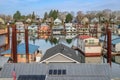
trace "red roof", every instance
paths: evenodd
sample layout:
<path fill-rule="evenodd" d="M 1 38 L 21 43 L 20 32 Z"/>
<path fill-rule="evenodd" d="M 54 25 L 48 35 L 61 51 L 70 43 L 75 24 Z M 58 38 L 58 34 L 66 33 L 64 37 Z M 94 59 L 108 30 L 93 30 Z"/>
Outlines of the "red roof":
<path fill-rule="evenodd" d="M 87 35 L 80 35 L 79 38 L 82 39 L 93 38 L 91 36 Z"/>

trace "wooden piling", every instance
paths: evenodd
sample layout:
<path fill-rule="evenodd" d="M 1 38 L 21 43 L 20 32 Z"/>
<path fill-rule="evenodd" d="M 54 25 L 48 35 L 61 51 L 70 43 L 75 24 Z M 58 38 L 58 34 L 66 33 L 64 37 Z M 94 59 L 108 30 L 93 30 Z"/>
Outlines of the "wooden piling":
<path fill-rule="evenodd" d="M 12 27 L 12 50 L 11 48 L 12 54 L 11 55 L 13 59 L 13 62 L 16 63 L 17 63 L 17 38 L 16 29 L 16 25 L 13 24 Z"/>

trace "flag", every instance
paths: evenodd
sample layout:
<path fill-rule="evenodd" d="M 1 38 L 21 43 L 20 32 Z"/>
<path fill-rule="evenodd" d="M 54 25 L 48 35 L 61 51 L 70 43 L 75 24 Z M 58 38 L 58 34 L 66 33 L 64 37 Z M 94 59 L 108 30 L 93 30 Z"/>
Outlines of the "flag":
<path fill-rule="evenodd" d="M 16 80 L 16 76 L 15 67 L 12 72 L 12 74 L 13 80 Z"/>

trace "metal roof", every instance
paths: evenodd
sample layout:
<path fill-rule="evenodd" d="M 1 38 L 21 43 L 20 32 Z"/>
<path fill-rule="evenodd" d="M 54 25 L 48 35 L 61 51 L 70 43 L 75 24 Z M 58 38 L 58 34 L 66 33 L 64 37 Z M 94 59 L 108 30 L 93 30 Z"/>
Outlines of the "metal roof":
<path fill-rule="evenodd" d="M 20 54 L 25 54 L 26 52 L 25 43 L 22 43 L 18 45 L 17 48 L 17 53 Z M 30 44 L 29 45 L 29 54 L 32 54 L 40 47 L 35 45 Z M 11 49 L 9 49 L 5 51 L 0 54 L 10 54 L 11 53 Z"/>
<path fill-rule="evenodd" d="M 44 79 L 49 80 L 65 80 L 63 79 L 68 80 L 110 80 L 111 78 L 111 73 L 110 66 L 107 64 L 88 64 L 82 63 L 78 64 L 74 63 L 52 63 L 46 64 L 40 63 L 42 64 L 38 63 L 18 63 L 14 64 L 12 63 L 9 63 L 5 64 L 3 69 L 1 70 L 1 74 L 0 78 L 12 78 L 12 74 L 11 73 L 15 67 L 15 73 L 16 71 L 17 78 L 21 76 L 20 75 L 27 75 L 29 76 L 37 75 L 39 76 L 44 75 L 47 77 Z M 66 74 L 64 75 L 49 75 L 48 72 L 51 69 L 64 69 L 66 70 Z M 23 80 L 25 80 L 24 78 Z M 37 80 L 36 78 L 35 80 Z"/>
<path fill-rule="evenodd" d="M 59 44 L 47 50 L 46 52 L 41 59 L 41 61 L 42 61 L 56 54 L 60 53 L 78 62 L 80 62 L 80 57 L 76 54 L 75 50 L 72 49 L 63 44 Z"/>
<path fill-rule="evenodd" d="M 112 40 L 112 44 L 114 44 L 114 45 L 118 43 L 120 43 L 120 38 L 119 38 Z"/>
<path fill-rule="evenodd" d="M 119 38 L 120 38 L 120 36 L 116 35 L 112 35 L 111 39 L 112 37 L 112 40 Z M 98 39 L 101 41 L 104 41 L 105 37 L 106 36 L 102 36 Z M 107 40 L 107 35 L 106 37 L 106 42 Z"/>
<path fill-rule="evenodd" d="M 0 56 L 0 68 L 2 68 L 4 64 L 8 62 L 9 58 L 10 57 L 6 57 Z"/>

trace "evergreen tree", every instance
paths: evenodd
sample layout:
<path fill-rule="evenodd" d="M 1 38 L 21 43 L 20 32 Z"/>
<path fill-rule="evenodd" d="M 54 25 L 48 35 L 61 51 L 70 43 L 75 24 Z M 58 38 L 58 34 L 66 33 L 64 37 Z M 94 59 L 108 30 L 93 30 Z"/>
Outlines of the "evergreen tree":
<path fill-rule="evenodd" d="M 68 24 L 68 22 L 72 22 L 73 17 L 69 12 L 66 16 L 66 20 L 65 20 Z"/>
<path fill-rule="evenodd" d="M 52 17 L 53 10 L 52 9 L 49 13 L 49 18 Z"/>
<path fill-rule="evenodd" d="M 22 20 L 25 20 L 26 18 L 25 14 L 24 16 L 23 14 L 21 17 Z"/>
<path fill-rule="evenodd" d="M 55 20 L 58 16 L 58 12 L 59 14 L 58 10 L 51 10 L 49 13 L 49 18 L 51 18 L 51 17 Z"/>
<path fill-rule="evenodd" d="M 44 19 L 45 21 L 48 17 L 48 13 L 46 11 L 44 15 Z"/>
<path fill-rule="evenodd" d="M 33 11 L 32 15 L 32 19 L 35 20 L 35 13 Z"/>
<path fill-rule="evenodd" d="M 22 19 L 21 18 L 21 13 L 19 11 L 15 11 L 17 12 L 13 15 L 13 19 L 18 20 Z"/>

